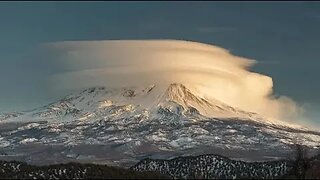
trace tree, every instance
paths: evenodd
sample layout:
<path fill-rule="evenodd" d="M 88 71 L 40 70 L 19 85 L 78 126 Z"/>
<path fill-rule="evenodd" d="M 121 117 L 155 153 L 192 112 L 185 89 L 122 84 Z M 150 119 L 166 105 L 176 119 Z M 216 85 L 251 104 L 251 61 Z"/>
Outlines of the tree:
<path fill-rule="evenodd" d="M 297 179 L 305 179 L 306 177 L 306 173 L 308 169 L 310 166 L 310 160 L 307 156 L 308 150 L 307 152 L 307 148 L 299 144 L 295 144 L 295 156 L 296 154 L 295 160 L 293 166 L 293 172 Z"/>

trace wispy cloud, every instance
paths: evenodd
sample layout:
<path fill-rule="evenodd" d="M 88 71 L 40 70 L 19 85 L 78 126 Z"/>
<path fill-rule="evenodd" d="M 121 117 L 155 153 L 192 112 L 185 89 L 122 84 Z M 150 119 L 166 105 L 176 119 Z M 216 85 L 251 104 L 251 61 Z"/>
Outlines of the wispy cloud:
<path fill-rule="evenodd" d="M 277 65 L 281 63 L 282 62 L 278 61 L 257 61 L 257 64 L 267 64 L 274 65 L 272 64 Z"/>

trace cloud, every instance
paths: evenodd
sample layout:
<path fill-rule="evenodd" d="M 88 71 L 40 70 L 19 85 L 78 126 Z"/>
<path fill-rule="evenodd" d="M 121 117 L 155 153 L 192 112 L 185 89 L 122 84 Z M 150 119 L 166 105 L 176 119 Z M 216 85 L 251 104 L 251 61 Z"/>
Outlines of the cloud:
<path fill-rule="evenodd" d="M 228 50 L 216 46 L 193 42 L 172 40 L 111 40 L 109 41 L 73 41 L 50 43 L 45 46 L 55 54 L 55 63 L 64 68 L 64 73 L 60 73 L 51 77 L 50 82 L 52 89 L 77 89 L 95 86 L 120 87 L 127 86 L 136 86 L 150 84 L 159 84 L 165 86 L 171 83 L 175 82 L 184 84 L 192 90 L 197 92 L 204 97 L 217 99 L 230 105 L 247 111 L 256 112 L 262 115 L 269 117 L 286 120 L 293 119 L 301 112 L 301 108 L 291 99 L 285 96 L 275 97 L 273 94 L 273 82 L 271 77 L 249 71 L 256 61 L 231 54 Z"/>
<path fill-rule="evenodd" d="M 259 61 L 256 63 L 261 64 L 273 64 L 277 65 L 281 63 L 280 61 Z"/>

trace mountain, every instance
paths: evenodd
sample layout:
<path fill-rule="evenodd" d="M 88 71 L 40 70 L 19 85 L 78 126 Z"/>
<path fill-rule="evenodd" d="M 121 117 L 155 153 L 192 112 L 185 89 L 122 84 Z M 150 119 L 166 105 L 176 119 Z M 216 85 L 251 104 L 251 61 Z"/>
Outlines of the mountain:
<path fill-rule="evenodd" d="M 315 150 L 319 148 L 320 133 L 296 126 L 275 121 L 270 121 L 266 118 L 254 113 L 241 110 L 214 99 L 209 100 L 196 94 L 182 84 L 175 83 L 167 86 L 152 85 L 137 87 L 116 88 L 94 87 L 68 96 L 46 106 L 28 111 L 2 114 L 0 118 L 0 159 L 7 160 L 17 160 L 34 164 L 47 164 L 67 162 L 71 161 L 97 163 L 129 167 L 145 158 L 160 158 L 167 159 L 172 157 L 213 153 L 224 155 L 233 159 L 240 159 L 248 161 L 261 161 L 285 158 L 293 151 L 291 147 L 296 142 Z"/>

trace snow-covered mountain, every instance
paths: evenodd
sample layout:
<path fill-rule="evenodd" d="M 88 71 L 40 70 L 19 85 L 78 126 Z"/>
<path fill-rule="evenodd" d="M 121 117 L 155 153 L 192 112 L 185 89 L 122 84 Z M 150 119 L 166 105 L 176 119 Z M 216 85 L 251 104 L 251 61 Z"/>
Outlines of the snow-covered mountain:
<path fill-rule="evenodd" d="M 154 85 L 139 87 L 131 87 L 115 89 L 110 89 L 103 87 L 90 88 L 78 93 L 73 94 L 46 106 L 29 111 L 5 114 L 0 114 L 0 159 L 26 161 L 30 163 L 58 163 L 73 160 L 84 162 L 109 163 L 111 165 L 122 165 L 129 166 L 144 158 L 168 158 L 183 155 L 197 155 L 207 153 L 216 153 L 230 157 L 248 160 L 266 160 L 286 157 L 291 150 L 290 146 L 294 143 L 300 143 L 311 148 L 319 148 L 320 140 L 320 133 L 308 130 L 308 129 L 276 121 L 271 121 L 252 112 L 246 112 L 213 99 L 208 100 L 195 94 L 182 84 L 175 83 L 165 87 Z"/>

